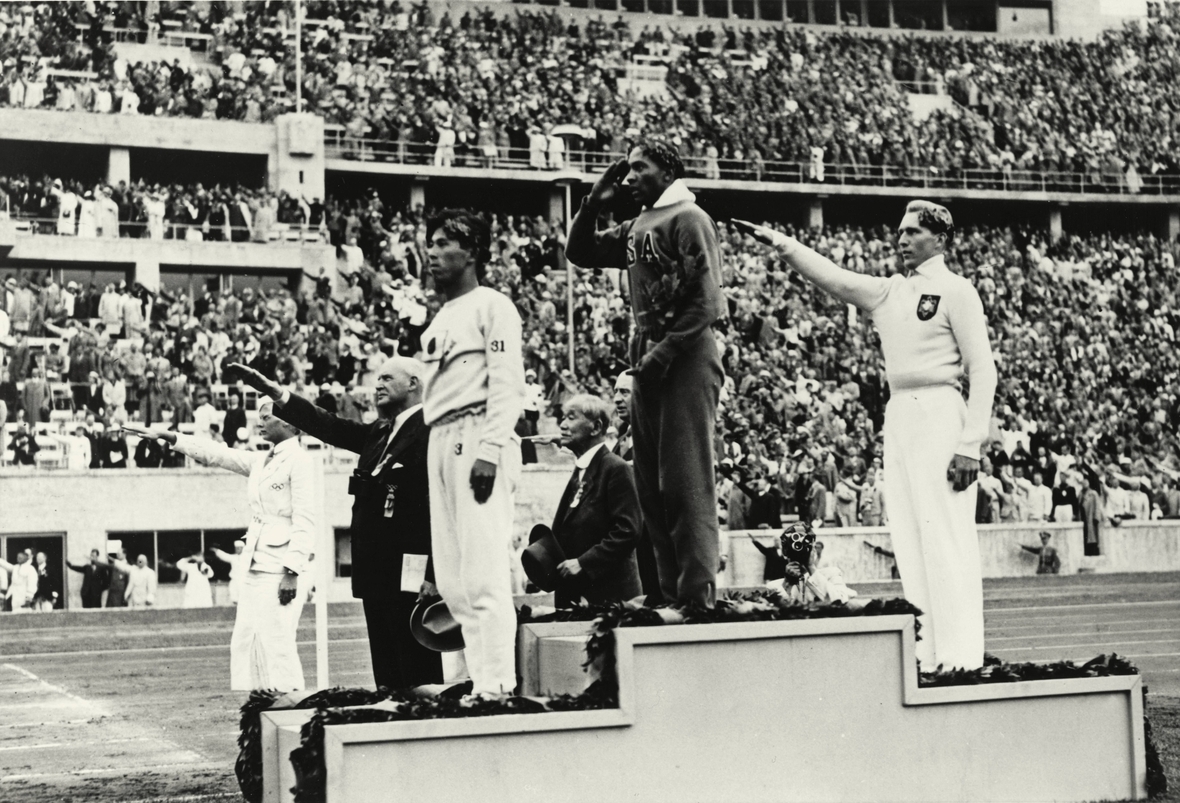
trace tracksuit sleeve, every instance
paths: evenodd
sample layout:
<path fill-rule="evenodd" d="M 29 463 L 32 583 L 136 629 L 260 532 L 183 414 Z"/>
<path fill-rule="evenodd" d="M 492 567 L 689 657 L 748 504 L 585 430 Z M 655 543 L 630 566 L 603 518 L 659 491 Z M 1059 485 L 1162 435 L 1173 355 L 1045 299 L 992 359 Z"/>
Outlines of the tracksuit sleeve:
<path fill-rule="evenodd" d="M 566 258 L 576 266 L 586 268 L 627 268 L 626 243 L 630 228 L 630 221 L 615 226 L 602 231 L 596 231 L 596 223 L 600 208 L 588 203 L 588 199 L 584 199 L 571 225 L 566 247 Z"/>
<path fill-rule="evenodd" d="M 983 442 L 987 439 L 993 402 L 997 384 L 997 373 L 989 341 L 985 313 L 977 292 L 965 281 L 963 289 L 955 298 L 955 307 L 951 310 L 950 323 L 961 354 L 963 365 L 969 381 L 969 391 L 966 420 L 956 454 L 978 460 Z"/>
<path fill-rule="evenodd" d="M 485 326 L 485 352 L 488 376 L 487 409 L 484 428 L 481 436 L 476 458 L 498 464 L 501 449 L 509 442 L 524 408 L 525 386 L 522 349 L 522 324 L 518 311 L 507 297 L 499 297 L 488 308 L 488 316 Z"/>

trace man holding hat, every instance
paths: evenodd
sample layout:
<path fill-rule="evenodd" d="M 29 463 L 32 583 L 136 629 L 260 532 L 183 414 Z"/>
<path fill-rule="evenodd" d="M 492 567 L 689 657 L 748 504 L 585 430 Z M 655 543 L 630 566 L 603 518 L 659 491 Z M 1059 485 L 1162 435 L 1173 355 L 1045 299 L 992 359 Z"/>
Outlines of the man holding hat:
<path fill-rule="evenodd" d="M 461 627 L 474 695 L 497 697 L 511 694 L 516 685 L 515 655 L 516 613 L 512 596 L 510 549 L 513 527 L 515 486 L 520 482 L 521 451 L 514 429 L 524 407 L 525 387 L 522 350 L 522 322 L 512 299 L 479 283 L 485 274 L 491 232 L 482 216 L 465 210 L 444 210 L 427 221 L 429 272 L 445 303 L 421 338 L 424 359 L 429 368 L 423 399 L 425 420 L 431 427 L 428 462 L 435 567 L 439 591 Z"/>
<path fill-rule="evenodd" d="M 908 203 L 897 233 L 901 270 L 887 279 L 847 271 L 783 233 L 742 221 L 734 224 L 761 242 L 774 246 L 787 264 L 825 292 L 870 314 L 880 335 L 891 393 L 884 424 L 885 493 L 893 546 L 907 598 L 925 612 L 917 655 L 924 669 L 977 669 L 983 662 L 984 634 L 981 565 L 974 517 L 981 442 L 986 439 L 997 380 L 982 303 L 972 283 L 948 270 L 944 255 L 954 236 L 953 217 L 945 207 L 922 200 Z M 960 382 L 967 376 L 970 397 L 964 402 Z"/>
<path fill-rule="evenodd" d="M 551 531 L 563 558 L 556 566 L 558 580 L 555 590 L 555 605 L 568 608 L 582 598 L 593 603 L 630 599 L 642 593 L 635 553 L 640 531 L 640 516 L 632 469 L 624 460 L 606 448 L 606 432 L 609 427 L 612 407 L 606 402 L 591 395 L 578 395 L 564 402 L 560 444 L 575 454 L 575 469 L 559 504 Z M 546 535 L 542 528 L 536 528 L 530 540 L 534 542 L 526 552 L 535 551 L 536 542 Z"/>
<path fill-rule="evenodd" d="M 246 383 L 275 400 L 276 415 L 326 443 L 360 455 L 348 488 L 354 498 L 350 528 L 352 555 L 352 593 L 363 602 L 375 684 L 393 690 L 443 681 L 441 655 L 420 645 L 411 635 L 410 617 L 419 598 L 436 595 L 431 557 L 431 515 L 427 473 L 427 454 L 430 430 L 423 422 L 422 401 L 425 365 L 406 356 L 387 359 L 379 372 L 373 396 L 380 418 L 369 425 L 337 416 L 284 389 L 255 370 L 237 363 L 226 366 Z"/>

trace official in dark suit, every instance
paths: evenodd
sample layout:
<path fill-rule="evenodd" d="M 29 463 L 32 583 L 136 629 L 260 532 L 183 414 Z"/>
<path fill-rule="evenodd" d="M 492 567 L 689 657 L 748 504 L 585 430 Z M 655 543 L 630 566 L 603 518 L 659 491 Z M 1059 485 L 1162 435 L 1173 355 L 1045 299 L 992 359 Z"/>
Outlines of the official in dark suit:
<path fill-rule="evenodd" d="M 589 603 L 628 599 L 642 594 L 634 548 L 639 541 L 640 515 L 632 468 L 621 458 L 610 452 L 605 443 L 611 412 L 611 405 L 591 395 L 571 397 L 563 406 L 564 417 L 561 423 L 562 445 L 572 451 L 576 458 L 574 473 L 561 499 L 552 527 L 552 533 L 568 559 L 557 565 L 562 579 L 555 592 L 555 605 L 566 608 L 584 597 Z"/>
<path fill-rule="evenodd" d="M 96 549 L 92 549 L 90 555 L 90 563 L 82 565 L 77 565 L 67 561 L 68 568 L 83 574 L 81 593 L 83 608 L 101 608 L 103 601 L 103 593 L 110 586 L 111 578 L 111 567 L 104 563 L 99 562 L 100 552 Z"/>
<path fill-rule="evenodd" d="M 618 437 L 610 451 L 630 464 L 633 460 L 633 442 L 630 424 L 631 418 L 631 401 L 633 389 L 633 373 L 629 370 L 618 375 L 614 387 L 613 401 L 617 424 Z M 658 571 L 650 538 L 641 526 L 640 537 L 636 547 L 636 557 L 643 593 L 647 595 L 646 604 L 653 607 L 663 602 L 663 596 L 660 587 Z"/>
<path fill-rule="evenodd" d="M 426 460 L 430 429 L 424 424 L 421 403 L 425 366 L 411 358 L 393 357 L 379 371 L 374 399 L 380 418 L 369 425 L 344 419 L 284 390 L 258 372 L 240 365 L 231 366 L 252 386 L 275 399 L 276 415 L 330 445 L 360 454 L 349 488 L 354 498 L 351 523 L 352 593 L 363 601 L 376 686 L 396 689 L 443 682 L 441 655 L 418 644 L 408 625 L 416 602 L 422 597 L 437 596 L 431 560 L 431 530 Z"/>

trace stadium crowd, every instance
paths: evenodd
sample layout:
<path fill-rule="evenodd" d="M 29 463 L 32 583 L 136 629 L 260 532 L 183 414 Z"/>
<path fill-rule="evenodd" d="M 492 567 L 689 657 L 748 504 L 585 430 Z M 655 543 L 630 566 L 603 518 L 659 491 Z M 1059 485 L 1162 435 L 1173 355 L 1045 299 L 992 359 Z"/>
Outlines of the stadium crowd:
<path fill-rule="evenodd" d="M 90 184 L 75 179 L 20 176 L 0 176 L 0 215 L 29 221 L 37 232 L 87 238 L 102 237 L 137 237 L 160 239 L 266 242 L 282 238 L 284 231 L 294 230 L 315 236 L 324 232 L 325 208 L 321 199 L 296 198 L 283 191 L 276 194 L 240 186 L 204 185 L 150 184 L 142 180 L 129 184 L 123 181 L 114 186 L 101 182 Z"/>
<path fill-rule="evenodd" d="M 338 288 L 324 275 L 298 296 L 284 290 L 152 294 L 138 285 L 60 286 L 49 276 L 10 275 L 4 284 L 0 334 L 7 345 L 0 394 L 7 407 L 15 462 L 36 463 L 37 425 L 66 410 L 65 437 L 89 437 L 88 466 L 167 465 L 169 455 L 130 455 L 113 423 L 166 421 L 249 448 L 248 399 L 220 367 L 231 362 L 246 362 L 320 404 L 359 419 L 365 415 L 365 391 L 385 353 L 412 354 L 439 302 L 422 276 L 425 228 L 422 210 L 391 210 L 375 190 L 350 199 L 326 199 L 324 224 L 341 252 Z M 975 227 L 958 236 L 951 262 L 976 284 L 985 305 L 1001 376 L 978 516 L 985 521 L 1083 518 L 1088 488 L 1101 497 L 1111 523 L 1129 517 L 1180 516 L 1180 442 L 1180 361 L 1175 352 L 1178 315 L 1175 247 L 1148 235 L 1067 237 L 1054 244 L 1040 231 Z M 730 322 L 716 331 L 727 374 L 718 436 L 718 476 L 730 528 L 774 526 L 783 513 L 842 524 L 883 522 L 880 430 L 887 393 L 876 336 L 866 320 L 792 277 L 774 255 L 722 222 L 721 235 Z M 625 362 L 631 322 L 625 284 L 614 271 L 580 272 L 574 289 L 575 371 L 568 370 L 562 228 L 543 219 L 495 215 L 488 283 L 513 297 L 525 323 L 525 355 L 547 414 L 558 415 L 563 398 L 584 391 L 607 397 Z M 886 229 L 841 227 L 793 233 L 841 265 L 878 276 L 895 271 L 894 240 Z M 55 398 L 54 383 L 69 383 Z"/>
<path fill-rule="evenodd" d="M 561 167 L 565 149 L 618 154 L 624 142 L 657 126 L 683 145 L 691 168 L 700 175 L 760 178 L 771 161 L 808 165 L 806 179 L 823 181 L 826 166 L 839 165 L 852 180 L 888 168 L 913 179 L 955 175 L 964 169 L 1082 173 L 1098 184 L 1116 184 L 1137 192 L 1147 175 L 1176 175 L 1180 93 L 1173 78 L 1180 56 L 1175 29 L 1180 12 L 1169 4 L 1149 23 L 1106 32 L 1092 42 L 880 35 L 823 31 L 793 24 L 765 29 L 703 26 L 695 32 L 652 25 L 635 32 L 625 17 L 570 22 L 555 12 L 523 10 L 507 17 L 488 11 L 435 18 L 427 5 L 307 2 L 301 91 L 307 106 L 355 140 L 398 143 L 389 158 L 486 164 L 512 157 L 536 167 Z M 136 3 L 53 3 L 0 10 L 0 104 L 261 122 L 294 108 L 295 74 L 291 9 L 287 3 L 171 3 L 149 19 Z M 136 62 L 120 58 L 106 24 L 142 38 L 167 27 L 207 36 L 210 64 Z M 667 64 L 667 94 L 619 93 L 619 78 L 636 55 Z M 948 93 L 957 103 L 919 121 L 910 112 L 906 91 Z M 49 74 L 80 69 L 94 78 Z"/>

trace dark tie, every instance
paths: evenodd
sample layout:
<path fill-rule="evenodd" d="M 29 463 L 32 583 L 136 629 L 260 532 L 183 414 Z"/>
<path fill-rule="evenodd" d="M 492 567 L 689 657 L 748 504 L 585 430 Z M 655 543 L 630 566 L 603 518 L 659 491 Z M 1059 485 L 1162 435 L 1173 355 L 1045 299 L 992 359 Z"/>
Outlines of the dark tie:
<path fill-rule="evenodd" d="M 575 466 L 575 470 L 567 487 L 564 494 L 564 507 L 568 509 L 572 503 L 577 494 L 577 490 L 579 486 L 582 472 L 581 468 Z"/>

